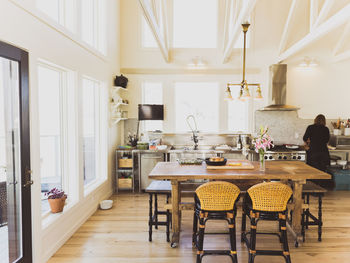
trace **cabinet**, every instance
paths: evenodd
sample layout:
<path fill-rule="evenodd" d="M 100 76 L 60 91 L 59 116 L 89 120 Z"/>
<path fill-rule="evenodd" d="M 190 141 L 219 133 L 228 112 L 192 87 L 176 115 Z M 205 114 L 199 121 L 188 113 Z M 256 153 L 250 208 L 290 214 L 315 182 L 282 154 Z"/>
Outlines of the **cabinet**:
<path fill-rule="evenodd" d="M 117 150 L 116 153 L 116 170 L 115 174 L 114 187 L 116 193 L 120 190 L 130 190 L 134 191 L 134 159 L 132 154 L 132 150 Z"/>

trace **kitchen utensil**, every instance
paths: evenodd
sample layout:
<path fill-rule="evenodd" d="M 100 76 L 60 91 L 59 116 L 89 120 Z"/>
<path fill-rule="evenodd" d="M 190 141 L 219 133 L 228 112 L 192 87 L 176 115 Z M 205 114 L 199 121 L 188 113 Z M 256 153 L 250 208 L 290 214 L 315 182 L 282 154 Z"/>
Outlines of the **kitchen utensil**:
<path fill-rule="evenodd" d="M 180 165 L 201 165 L 203 161 L 202 159 L 179 159 L 178 161 Z"/>
<path fill-rule="evenodd" d="M 338 160 L 335 162 L 339 165 L 343 166 L 347 165 L 347 161 L 345 160 Z"/>
<path fill-rule="evenodd" d="M 286 144 L 285 147 L 288 149 L 297 149 L 300 147 L 297 145 Z"/>
<path fill-rule="evenodd" d="M 224 166 L 226 164 L 227 160 L 225 157 L 223 161 L 210 161 L 210 158 L 206 158 L 205 161 L 208 166 Z"/>

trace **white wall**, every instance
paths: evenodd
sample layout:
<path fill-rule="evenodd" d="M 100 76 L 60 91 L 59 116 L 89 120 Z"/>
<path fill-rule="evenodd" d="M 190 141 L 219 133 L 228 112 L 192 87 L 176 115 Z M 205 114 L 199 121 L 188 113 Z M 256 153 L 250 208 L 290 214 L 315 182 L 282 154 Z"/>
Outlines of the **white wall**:
<path fill-rule="evenodd" d="M 50 218 L 51 223 L 48 227 L 42 226 L 42 221 L 40 207 L 40 158 L 37 150 L 39 146 L 37 78 L 37 62 L 39 58 L 47 60 L 76 72 L 79 79 L 83 74 L 105 82 L 108 86 L 112 86 L 113 76 L 119 72 L 119 56 L 120 52 L 119 39 L 119 0 L 113 1 L 107 1 L 107 38 L 108 50 L 106 56 L 99 54 L 78 41 L 76 37 L 58 26 L 53 26 L 44 19 L 35 9 L 35 0 L 0 0 L 0 7 L 0 40 L 29 51 L 30 102 L 31 132 L 31 156 L 34 184 L 32 188 L 32 210 L 34 262 L 38 263 L 45 262 L 96 209 L 99 200 L 108 197 L 112 192 L 113 156 L 114 147 L 119 140 L 118 136 L 118 129 L 110 126 L 108 142 L 108 180 L 84 198 L 83 192 L 79 193 L 80 201 L 62 214 Z"/>

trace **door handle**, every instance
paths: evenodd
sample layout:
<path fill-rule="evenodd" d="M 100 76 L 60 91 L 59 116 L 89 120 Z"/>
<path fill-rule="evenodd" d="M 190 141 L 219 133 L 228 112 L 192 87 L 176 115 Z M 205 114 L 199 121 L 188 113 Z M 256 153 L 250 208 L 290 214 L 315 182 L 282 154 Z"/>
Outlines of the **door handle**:
<path fill-rule="evenodd" d="M 23 187 L 27 187 L 32 185 L 35 182 L 32 180 L 31 179 L 32 170 L 31 170 L 27 167 L 26 166 L 25 173 L 25 185 L 24 183 Z"/>

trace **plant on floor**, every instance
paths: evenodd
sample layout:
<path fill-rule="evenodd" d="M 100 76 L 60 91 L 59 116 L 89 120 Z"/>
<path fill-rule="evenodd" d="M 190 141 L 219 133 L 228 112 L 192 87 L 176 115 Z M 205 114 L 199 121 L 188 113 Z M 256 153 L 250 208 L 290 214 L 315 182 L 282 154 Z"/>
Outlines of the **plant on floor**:
<path fill-rule="evenodd" d="M 262 127 L 261 125 L 260 129 L 259 134 L 256 138 L 255 137 L 253 142 L 255 149 L 256 152 L 259 153 L 260 166 L 260 170 L 264 171 L 265 169 L 265 162 L 264 155 L 266 151 L 272 147 L 273 147 L 272 139 L 268 134 L 268 127 Z"/>
<path fill-rule="evenodd" d="M 45 196 L 47 196 L 49 204 L 50 204 L 51 212 L 54 213 L 58 213 L 63 211 L 63 207 L 64 207 L 67 196 L 64 191 L 60 190 L 56 188 L 54 188 L 49 191 L 50 192 L 45 193 Z"/>

